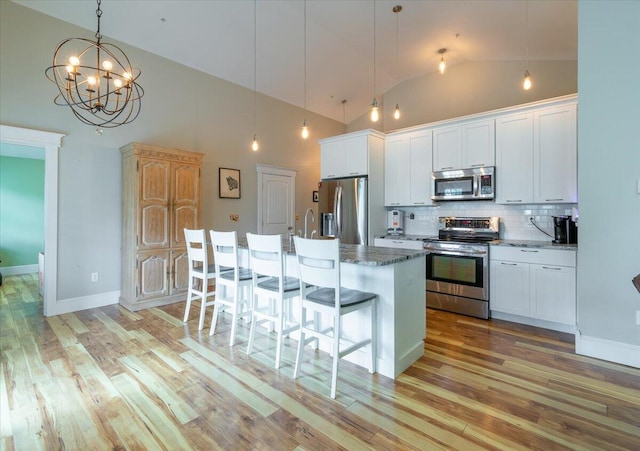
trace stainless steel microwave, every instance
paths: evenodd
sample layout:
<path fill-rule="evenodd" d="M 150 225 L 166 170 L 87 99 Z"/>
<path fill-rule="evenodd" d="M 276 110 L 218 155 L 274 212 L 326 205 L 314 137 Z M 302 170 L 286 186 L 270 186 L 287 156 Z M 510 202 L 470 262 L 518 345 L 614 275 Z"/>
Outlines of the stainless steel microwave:
<path fill-rule="evenodd" d="M 482 167 L 478 168 L 456 170 L 436 171 L 432 172 L 432 194 L 431 199 L 437 201 L 462 200 L 491 200 L 495 198 L 495 167 Z"/>

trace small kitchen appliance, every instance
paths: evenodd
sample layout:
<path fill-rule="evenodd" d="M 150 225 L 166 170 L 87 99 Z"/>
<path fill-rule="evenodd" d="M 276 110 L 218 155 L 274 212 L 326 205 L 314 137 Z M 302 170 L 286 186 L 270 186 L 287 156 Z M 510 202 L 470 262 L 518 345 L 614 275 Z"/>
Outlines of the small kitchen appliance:
<path fill-rule="evenodd" d="M 387 233 L 391 235 L 404 235 L 403 221 L 404 217 L 403 212 L 404 211 L 395 209 L 388 211 L 388 222 Z"/>
<path fill-rule="evenodd" d="M 571 216 L 553 216 L 554 230 L 554 238 L 553 243 L 560 244 L 577 244 L 577 225 Z"/>

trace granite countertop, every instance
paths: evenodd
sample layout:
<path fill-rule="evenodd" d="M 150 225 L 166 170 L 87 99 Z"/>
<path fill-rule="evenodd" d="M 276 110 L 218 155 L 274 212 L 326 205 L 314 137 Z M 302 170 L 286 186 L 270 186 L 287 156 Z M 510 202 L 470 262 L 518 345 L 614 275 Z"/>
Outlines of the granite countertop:
<path fill-rule="evenodd" d="M 550 241 L 536 240 L 496 240 L 489 243 L 493 246 L 503 246 L 524 247 L 546 249 L 568 250 L 572 250 L 576 251 L 578 248 L 578 244 L 555 244 Z"/>
<path fill-rule="evenodd" d="M 424 256 L 428 253 L 423 250 L 400 249 L 361 245 L 340 244 L 340 262 L 347 263 L 371 266 L 380 266 L 389 265 Z M 283 253 L 290 255 L 295 255 L 295 249 L 289 250 L 289 243 L 287 238 L 283 238 Z M 248 248 L 246 237 L 238 237 L 238 246 L 241 248 Z"/>

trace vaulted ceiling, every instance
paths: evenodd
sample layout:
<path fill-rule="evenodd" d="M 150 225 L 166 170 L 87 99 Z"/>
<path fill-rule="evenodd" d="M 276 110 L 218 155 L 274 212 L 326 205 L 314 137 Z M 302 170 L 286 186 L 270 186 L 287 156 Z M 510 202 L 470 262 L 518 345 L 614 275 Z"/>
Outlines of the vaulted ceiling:
<path fill-rule="evenodd" d="M 117 40 L 254 90 L 254 77 L 257 91 L 300 107 L 305 108 L 305 71 L 306 75 L 306 108 L 314 112 L 341 121 L 351 121 L 367 110 L 374 94 L 374 48 L 375 52 L 375 93 L 378 97 L 400 82 L 436 71 L 440 58 L 439 49 L 446 48 L 445 57 L 448 67 L 475 61 L 522 61 L 524 71 L 527 54 L 530 61 L 577 60 L 577 0 L 439 0 L 431 1 L 409 0 L 259 0 L 250 0 L 102 0 L 101 31 L 105 40 Z M 97 27 L 96 4 L 93 0 L 13 0 L 20 4 L 87 29 L 86 36 L 68 36 L 93 38 Z M 152 74 L 142 67 L 141 83 Z M 403 6 L 401 13 L 392 12 L 395 5 Z M 341 102 L 347 100 L 346 114 Z M 254 29 L 257 35 L 254 55 Z M 306 40 L 305 35 L 305 3 L 306 7 Z M 57 43 L 51 43 L 52 53 Z"/>

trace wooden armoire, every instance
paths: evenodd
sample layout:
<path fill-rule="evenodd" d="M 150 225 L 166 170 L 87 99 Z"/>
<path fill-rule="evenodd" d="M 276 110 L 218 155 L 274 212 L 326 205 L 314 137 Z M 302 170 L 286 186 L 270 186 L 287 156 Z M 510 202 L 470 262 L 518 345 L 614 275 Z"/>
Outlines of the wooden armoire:
<path fill-rule="evenodd" d="M 201 223 L 201 171 L 202 153 L 158 147 L 134 142 L 121 148 L 122 160 L 122 269 L 120 303 L 131 311 L 167 304 L 185 299 L 188 286 L 188 261 L 183 228 L 199 228 Z"/>

